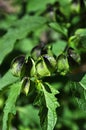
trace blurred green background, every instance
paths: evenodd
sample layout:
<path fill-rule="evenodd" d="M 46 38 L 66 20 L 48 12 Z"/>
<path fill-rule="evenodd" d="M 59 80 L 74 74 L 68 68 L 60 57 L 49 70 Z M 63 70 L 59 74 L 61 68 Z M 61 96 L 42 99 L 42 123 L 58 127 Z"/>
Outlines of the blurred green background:
<path fill-rule="evenodd" d="M 70 36 L 74 35 L 74 32 L 79 28 L 86 28 L 86 1 L 84 0 L 0 0 L 0 77 L 1 79 L 4 75 L 9 70 L 11 62 L 15 57 L 22 54 L 23 55 L 30 55 L 32 48 L 36 46 L 37 45 L 41 45 L 43 41 L 46 45 L 52 45 L 52 50 L 54 54 L 58 56 L 64 49 L 68 43 L 68 40 Z M 79 103 L 80 104 L 77 103 L 78 99 L 74 97 L 79 93 L 83 91 L 82 90 L 78 88 L 75 91 L 72 84 L 70 87 L 70 82 L 68 78 L 68 77 L 57 76 L 57 77 L 49 79 L 46 80 L 54 87 L 59 90 L 60 93 L 57 96 L 58 100 L 61 106 L 57 108 L 57 117 L 58 119 L 55 128 L 55 130 L 86 130 L 86 108 L 84 103 L 86 100 L 84 101 L 83 100 L 83 105 Z M 17 114 L 13 117 L 12 124 L 13 129 L 11 130 L 41 130 L 39 117 L 38 116 L 39 109 L 38 108 L 33 106 L 33 102 L 35 98 L 36 95 L 34 91 L 34 95 L 33 93 L 28 94 L 28 96 L 25 96 L 25 95 L 21 93 L 21 94 L 17 101 L 16 107 L 17 111 Z M 9 93 L 8 88 L 4 89 L 6 90 L 0 91 L 0 130 L 1 130 L 2 122 L 3 110 L 5 102 Z M 51 28 L 51 24 L 47 24 L 53 22 L 57 21 L 58 26 L 54 29 L 57 31 L 55 31 Z M 39 18 L 41 19 L 37 19 L 38 16 L 42 17 L 45 19 Z M 86 58 L 86 53 L 82 53 Z M 12 44 L 9 43 L 14 43 Z M 83 62 L 85 61 L 84 59 Z"/>

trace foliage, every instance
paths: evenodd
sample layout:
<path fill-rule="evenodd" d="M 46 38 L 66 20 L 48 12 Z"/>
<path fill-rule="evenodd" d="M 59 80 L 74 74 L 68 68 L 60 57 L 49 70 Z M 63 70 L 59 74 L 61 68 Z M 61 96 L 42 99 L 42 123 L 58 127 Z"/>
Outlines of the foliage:
<path fill-rule="evenodd" d="M 86 130 L 86 21 L 85 17 L 86 11 L 86 0 L 43 0 L 23 0 L 21 1 L 17 0 L 9 1 L 1 0 L 0 3 L 0 123 L 0 129 L 5 130 L 10 130 L 14 129 L 23 130 L 64 130 L 62 129 L 71 130 Z"/>

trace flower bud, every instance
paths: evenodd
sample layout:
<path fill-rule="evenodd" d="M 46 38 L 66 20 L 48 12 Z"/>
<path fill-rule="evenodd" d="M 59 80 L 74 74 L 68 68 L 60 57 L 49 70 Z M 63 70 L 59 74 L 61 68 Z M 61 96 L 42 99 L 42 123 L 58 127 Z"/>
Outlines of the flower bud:
<path fill-rule="evenodd" d="M 58 57 L 57 62 L 57 72 L 59 72 L 62 76 L 63 74 L 63 76 L 67 74 L 69 70 L 69 66 L 67 57 L 64 55 L 62 54 Z"/>
<path fill-rule="evenodd" d="M 25 61 L 25 57 L 23 56 L 19 56 L 15 58 L 14 58 L 11 64 L 11 71 L 14 76 L 19 77 L 20 77 L 21 73 L 21 71 L 23 67 Z"/>

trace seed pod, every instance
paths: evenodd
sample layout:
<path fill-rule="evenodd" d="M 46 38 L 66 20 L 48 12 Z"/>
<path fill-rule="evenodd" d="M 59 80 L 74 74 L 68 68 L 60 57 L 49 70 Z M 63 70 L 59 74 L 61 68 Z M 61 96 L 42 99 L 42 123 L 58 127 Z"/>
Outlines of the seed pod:
<path fill-rule="evenodd" d="M 45 43 L 41 41 L 40 45 L 34 47 L 31 52 L 31 57 L 35 60 L 36 60 L 42 55 L 47 54 L 52 55 L 52 46 L 50 45 L 47 46 L 46 43 Z"/>
<path fill-rule="evenodd" d="M 24 77 L 22 80 L 22 85 L 23 91 L 27 97 L 28 91 L 29 93 L 30 83 L 30 79 L 28 77 Z"/>
<path fill-rule="evenodd" d="M 32 49 L 31 54 L 31 56 L 35 59 L 33 60 L 37 60 L 37 59 L 41 54 L 41 50 L 40 46 L 36 46 Z"/>
<path fill-rule="evenodd" d="M 45 62 L 47 67 L 50 71 L 52 74 L 56 69 L 56 61 L 54 57 L 55 56 L 53 56 L 46 54 L 42 56 L 44 57 L 43 58 Z"/>
<path fill-rule="evenodd" d="M 43 55 L 47 54 L 52 56 L 53 55 L 52 52 L 52 46 L 51 45 L 48 45 L 44 46 L 44 48 L 42 50 L 41 54 Z"/>
<path fill-rule="evenodd" d="M 41 55 L 46 53 L 46 52 L 45 48 L 44 50 L 45 46 L 46 43 L 42 41 L 40 41 L 40 43 L 31 50 L 31 55 L 34 60 L 37 60 Z"/>
<path fill-rule="evenodd" d="M 28 62 L 25 62 L 22 68 L 22 71 L 21 78 L 27 76 L 27 77 L 31 77 L 35 75 L 36 71 L 35 67 L 35 63 L 33 59 L 30 57 L 29 57 L 27 61 Z"/>
<path fill-rule="evenodd" d="M 67 74 L 69 70 L 69 65 L 67 57 L 64 55 L 62 54 L 58 57 L 57 62 L 57 72 L 59 72 L 62 76 L 63 74 L 63 76 Z"/>
<path fill-rule="evenodd" d="M 21 71 L 23 67 L 25 60 L 25 56 L 19 56 L 15 58 L 14 58 L 11 64 L 11 71 L 14 76 L 19 77 L 20 77 L 21 73 Z"/>
<path fill-rule="evenodd" d="M 28 64 L 29 72 L 29 76 L 31 76 L 31 77 L 35 75 L 36 73 L 35 63 L 33 59 L 29 57 L 28 59 L 28 63 L 26 64 Z"/>
<path fill-rule="evenodd" d="M 68 57 L 73 59 L 76 63 L 80 63 L 81 59 L 79 53 L 76 52 L 78 51 L 76 51 L 72 48 L 70 47 L 68 50 Z"/>
<path fill-rule="evenodd" d="M 36 64 L 36 67 L 37 75 L 40 77 L 50 76 L 51 75 L 49 69 L 48 69 L 44 60 L 42 56 L 38 59 L 38 60 Z"/>

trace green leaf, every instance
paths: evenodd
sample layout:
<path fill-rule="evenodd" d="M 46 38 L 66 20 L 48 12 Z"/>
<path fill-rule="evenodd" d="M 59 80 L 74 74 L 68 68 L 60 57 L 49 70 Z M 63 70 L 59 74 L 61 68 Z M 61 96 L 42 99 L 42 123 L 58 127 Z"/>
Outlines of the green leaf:
<path fill-rule="evenodd" d="M 60 33 L 64 36 L 67 37 L 67 30 L 64 26 L 59 24 L 55 22 L 53 22 L 49 24 L 50 27 L 56 31 Z"/>
<path fill-rule="evenodd" d="M 46 19 L 42 17 L 34 16 L 24 16 L 23 18 L 19 20 L 11 26 L 15 27 L 13 28 L 9 28 L 8 32 L 4 35 L 0 41 L 0 65 L 3 61 L 3 60 L 7 54 L 9 54 L 12 50 L 17 39 L 21 39 L 25 38 L 28 33 L 35 30 L 43 25 L 46 21 Z"/>
<path fill-rule="evenodd" d="M 77 29 L 75 32 L 75 35 L 70 37 L 69 40 L 69 46 L 73 47 L 74 48 L 78 49 L 79 52 L 86 52 L 86 28 L 82 29 L 84 28 L 79 28 L 81 29 Z"/>
<path fill-rule="evenodd" d="M 86 89 L 86 73 L 85 75 L 79 83 L 83 88 L 85 91 Z"/>
<path fill-rule="evenodd" d="M 47 4 L 52 4 L 57 0 L 29 0 L 28 3 L 27 7 L 27 11 L 43 11 L 45 9 Z M 34 7 L 34 8 L 33 9 L 33 7 Z"/>
<path fill-rule="evenodd" d="M 2 130 L 6 130 L 10 128 L 9 127 L 8 121 L 10 120 L 11 114 L 16 114 L 16 110 L 15 105 L 17 99 L 20 93 L 21 89 L 21 84 L 19 83 L 17 83 L 10 86 L 10 92 L 7 100 L 4 108 L 3 122 Z"/>
<path fill-rule="evenodd" d="M 69 18 L 69 17 L 71 14 L 71 4 L 72 0 L 61 0 L 63 1 L 59 0 L 59 3 L 61 7 L 61 11 L 65 16 Z"/>
<path fill-rule="evenodd" d="M 0 21 L 0 26 L 1 30 L 2 28 L 6 30 L 7 29 L 17 20 L 17 16 L 15 15 L 7 15 L 4 20 L 2 18 Z"/>
<path fill-rule="evenodd" d="M 86 36 L 86 28 L 82 29 L 84 28 L 79 28 L 81 29 L 76 30 L 75 35 L 76 35 L 81 38 L 82 37 Z"/>
<path fill-rule="evenodd" d="M 86 0 L 84 0 L 85 8 L 86 6 Z"/>
<path fill-rule="evenodd" d="M 10 70 L 1 78 L 0 79 L 0 90 L 1 90 L 5 87 L 17 81 L 19 79 L 16 77 L 14 77 L 10 71 Z"/>
<path fill-rule="evenodd" d="M 81 109 L 86 112 L 86 87 L 85 89 L 86 85 L 84 84 L 83 84 L 85 79 L 86 77 L 84 79 L 83 78 L 81 82 L 73 82 L 71 88 L 73 89 L 74 95 L 78 104 L 80 108 Z M 83 83 L 81 83 L 82 81 Z"/>
<path fill-rule="evenodd" d="M 80 82 L 79 81 L 80 86 L 85 90 L 83 90 L 84 92 L 84 98 L 86 103 L 86 73 Z"/>
<path fill-rule="evenodd" d="M 53 89 L 52 86 L 51 86 L 47 84 L 45 84 L 45 87 L 43 84 L 40 84 L 43 90 L 46 107 L 44 104 L 41 109 L 42 110 L 41 113 L 41 118 L 39 119 L 43 120 L 41 119 L 43 115 L 44 119 L 44 122 L 42 124 L 42 129 L 45 130 L 45 129 L 48 130 L 53 130 L 55 126 L 57 119 L 56 109 L 59 105 L 59 103 L 58 103 L 56 98 L 55 95 L 57 93 L 59 93 Z M 50 87 L 48 88 L 52 91 L 50 92 L 48 92 L 45 88 L 46 85 L 46 87 Z M 44 113 L 45 110 L 45 115 Z"/>
<path fill-rule="evenodd" d="M 63 52 L 66 47 L 67 43 L 64 41 L 62 40 L 60 40 L 52 44 L 52 50 L 55 55 L 58 56 Z"/>
<path fill-rule="evenodd" d="M 29 126 L 34 125 L 35 128 L 35 125 L 40 126 L 40 123 L 38 115 L 38 109 L 37 109 L 31 105 L 27 105 L 23 107 L 17 107 L 17 110 L 19 114 L 19 117 L 23 125 L 26 126 L 31 125 Z"/>
<path fill-rule="evenodd" d="M 86 53 L 86 28 L 82 29 L 83 28 L 79 29 L 75 32 L 76 37 L 79 39 L 79 46 L 83 48 L 81 49 L 84 49 Z"/>
<path fill-rule="evenodd" d="M 22 39 L 18 42 L 17 43 L 15 46 L 15 49 L 19 51 L 22 51 L 24 53 L 29 53 L 30 56 L 30 52 L 34 46 L 34 41 L 33 41 L 31 37 L 31 39 L 29 38 L 24 38 L 26 39 Z"/>

